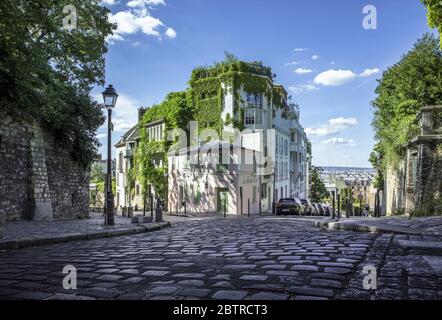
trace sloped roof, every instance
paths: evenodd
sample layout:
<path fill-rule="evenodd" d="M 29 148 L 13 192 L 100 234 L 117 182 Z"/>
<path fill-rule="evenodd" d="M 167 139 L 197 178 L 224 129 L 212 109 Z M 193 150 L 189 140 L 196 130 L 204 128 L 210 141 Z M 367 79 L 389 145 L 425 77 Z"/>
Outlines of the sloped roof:
<path fill-rule="evenodd" d="M 128 142 L 132 141 L 136 141 L 139 137 L 139 133 L 138 124 L 137 124 L 127 131 L 115 145 L 115 147 L 119 147 L 123 146 Z"/>

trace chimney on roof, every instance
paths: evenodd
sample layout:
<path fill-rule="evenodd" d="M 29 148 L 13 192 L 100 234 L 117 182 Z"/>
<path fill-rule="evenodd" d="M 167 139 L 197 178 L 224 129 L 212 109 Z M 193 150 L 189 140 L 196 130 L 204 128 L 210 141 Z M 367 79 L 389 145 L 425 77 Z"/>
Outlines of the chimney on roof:
<path fill-rule="evenodd" d="M 138 121 L 140 121 L 143 116 L 148 109 L 149 108 L 145 107 L 147 108 L 141 107 L 138 109 Z"/>

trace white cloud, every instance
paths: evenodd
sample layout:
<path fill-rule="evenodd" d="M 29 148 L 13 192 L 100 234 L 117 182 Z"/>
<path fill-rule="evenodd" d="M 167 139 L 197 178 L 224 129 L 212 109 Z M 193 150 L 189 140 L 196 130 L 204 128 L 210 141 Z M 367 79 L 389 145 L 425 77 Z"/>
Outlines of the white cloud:
<path fill-rule="evenodd" d="M 297 52 L 302 52 L 307 50 L 307 48 L 296 48 L 292 51 Z"/>
<path fill-rule="evenodd" d="M 302 62 L 296 61 L 292 61 L 284 64 L 286 65 L 284 66 L 289 66 L 298 65 Z"/>
<path fill-rule="evenodd" d="M 114 35 L 109 35 L 106 39 L 107 42 L 111 44 L 113 44 L 117 41 L 123 41 L 124 39 L 121 35 L 117 34 L 112 34 Z"/>
<path fill-rule="evenodd" d="M 352 81 L 356 78 L 356 74 L 354 73 L 350 70 L 336 70 L 332 69 L 321 73 L 315 77 L 314 82 L 314 83 L 318 85 L 331 86 L 339 86 L 347 83 Z"/>
<path fill-rule="evenodd" d="M 147 35 L 160 36 L 159 30 L 158 29 L 164 25 L 160 20 L 149 15 L 143 15 L 143 13 L 139 13 L 128 11 L 121 11 L 112 16 L 111 14 L 110 21 L 117 24 L 117 29 L 114 33 L 118 35 L 133 34 L 140 31 Z"/>
<path fill-rule="evenodd" d="M 174 29 L 170 28 L 168 28 L 165 34 L 170 38 L 175 38 L 177 35 Z"/>
<path fill-rule="evenodd" d="M 158 5 L 165 5 L 165 4 L 164 0 L 132 0 L 127 3 L 127 6 L 134 8 L 138 7 L 142 7 Z"/>
<path fill-rule="evenodd" d="M 322 143 L 320 144 L 329 145 L 342 145 L 355 146 L 354 140 L 352 139 L 347 139 L 334 137 L 320 142 Z"/>
<path fill-rule="evenodd" d="M 370 77 L 372 75 L 379 73 L 380 70 L 378 68 L 375 68 L 371 69 L 365 69 L 364 72 L 359 75 L 361 77 Z"/>
<path fill-rule="evenodd" d="M 324 127 L 314 128 L 306 128 L 305 131 L 308 136 L 328 136 L 338 134 L 339 132 L 337 129 L 328 127 L 326 126 L 322 126 Z"/>
<path fill-rule="evenodd" d="M 319 55 L 314 55 L 310 58 L 312 58 L 312 60 L 316 60 L 319 59 Z"/>
<path fill-rule="evenodd" d="M 315 128 L 306 128 L 305 130 L 307 135 L 312 136 L 330 136 L 339 134 L 341 130 L 349 127 L 353 127 L 357 125 L 358 121 L 354 118 L 349 118 L 339 117 L 337 118 L 333 118 L 329 120 L 326 124 L 322 124 Z"/>
<path fill-rule="evenodd" d="M 111 6 L 119 3 L 118 1 L 114 0 L 102 0 L 101 2 L 106 5 Z"/>
<path fill-rule="evenodd" d="M 113 38 L 108 38 L 108 41 L 112 42 L 112 40 L 122 40 L 125 36 L 141 32 L 147 35 L 160 38 L 164 35 L 170 38 L 175 38 L 177 34 L 172 28 L 168 27 L 159 19 L 152 16 L 149 11 L 150 6 L 159 5 L 165 5 L 164 0 L 135 0 L 127 2 L 127 6 L 131 9 L 124 10 L 109 15 L 109 20 L 117 25 L 117 28 L 114 33 Z"/>
<path fill-rule="evenodd" d="M 107 137 L 107 134 L 105 133 L 101 133 L 96 135 L 97 139 L 101 140 Z"/>
<path fill-rule="evenodd" d="M 347 127 L 352 127 L 357 125 L 358 123 L 356 118 L 349 118 L 337 117 L 339 118 L 334 118 L 329 120 L 329 124 L 334 127 L 340 127 L 338 128 Z"/>
<path fill-rule="evenodd" d="M 311 73 L 314 70 L 303 68 L 299 68 L 294 71 L 294 72 L 299 75 L 302 75 Z"/>
<path fill-rule="evenodd" d="M 299 94 L 303 92 L 310 91 L 314 91 L 319 90 L 317 87 L 311 84 L 301 84 L 297 85 L 294 85 L 289 87 L 288 89 L 295 94 Z"/>

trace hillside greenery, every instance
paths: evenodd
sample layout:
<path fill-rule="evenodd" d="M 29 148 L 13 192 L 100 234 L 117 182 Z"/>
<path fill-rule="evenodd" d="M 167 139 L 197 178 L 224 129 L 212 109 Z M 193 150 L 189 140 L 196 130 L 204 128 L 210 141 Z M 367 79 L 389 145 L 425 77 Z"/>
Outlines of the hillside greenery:
<path fill-rule="evenodd" d="M 252 93 L 264 93 L 268 99 L 273 99 L 274 107 L 282 106 L 282 95 L 281 88 L 272 86 L 275 76 L 270 67 L 264 66 L 262 62 L 253 62 L 249 63 L 241 61 L 231 54 L 226 52 L 226 56 L 223 61 L 215 63 L 211 66 L 198 67 L 194 69 L 188 82 L 189 86 L 185 91 L 169 93 L 163 102 L 148 109 L 139 123 L 140 138 L 135 155 L 134 167 L 132 175 L 140 182 L 143 194 L 147 196 L 148 185 L 151 184 L 158 195 L 165 196 L 167 186 L 165 176 L 166 170 L 162 168 L 154 168 L 152 160 L 155 155 L 163 154 L 163 163 L 167 166 L 167 152 L 175 141 L 167 141 L 168 134 L 174 135 L 176 129 L 181 129 L 189 136 L 188 122 L 192 120 L 198 121 L 199 129 L 214 129 L 221 137 L 224 125 L 231 124 L 240 130 L 244 130 L 244 110 L 240 106 L 244 103 L 239 94 L 239 89 Z M 163 141 L 149 142 L 146 128 L 147 124 L 159 120 L 164 120 L 166 128 Z M 224 108 L 224 95 L 228 93 L 232 94 L 234 101 L 233 115 L 227 114 L 225 119 L 221 119 Z"/>
<path fill-rule="evenodd" d="M 36 0 L 32 1 L 22 0 L 1 0 L 0 8 L 0 112 L 8 114 L 16 119 L 31 122 L 36 121 L 55 137 L 61 143 L 70 148 L 74 157 L 86 166 L 94 159 L 98 142 L 95 136 L 97 128 L 104 122 L 103 112 L 90 96 L 91 86 L 104 84 L 104 55 L 107 50 L 106 37 L 112 33 L 115 27 L 108 20 L 109 11 L 100 0 Z M 65 5 L 74 5 L 77 10 L 77 29 L 69 30 L 63 27 L 63 20 L 68 14 L 62 12 Z"/>
<path fill-rule="evenodd" d="M 424 3 L 427 8 L 427 14 L 428 22 L 429 26 L 433 28 L 437 28 L 440 35 L 442 35 L 442 1 L 438 0 L 421 0 L 423 4 Z M 442 37 L 440 36 L 440 46 L 442 49 Z"/>
<path fill-rule="evenodd" d="M 419 125 L 417 121 L 417 114 L 423 106 L 428 106 L 442 104 L 442 53 L 437 39 L 432 34 L 426 34 L 418 40 L 412 49 L 402 57 L 400 61 L 385 71 L 377 86 L 376 91 L 377 96 L 373 102 L 374 116 L 373 125 L 375 132 L 376 144 L 370 158 L 371 163 L 379 172 L 376 183 L 377 187 L 381 187 L 383 183 L 383 177 L 388 165 L 396 169 L 405 152 L 407 143 L 419 133 Z"/>

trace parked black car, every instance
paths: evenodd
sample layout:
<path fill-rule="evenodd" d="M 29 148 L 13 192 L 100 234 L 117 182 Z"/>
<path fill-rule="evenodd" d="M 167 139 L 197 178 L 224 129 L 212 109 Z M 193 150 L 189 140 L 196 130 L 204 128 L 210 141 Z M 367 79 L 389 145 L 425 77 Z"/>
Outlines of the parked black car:
<path fill-rule="evenodd" d="M 281 198 L 276 204 L 276 213 L 277 215 L 286 214 L 299 214 L 300 210 L 300 209 L 295 199 L 291 198 Z"/>

